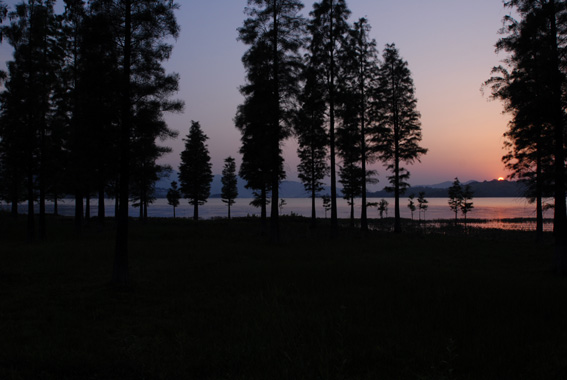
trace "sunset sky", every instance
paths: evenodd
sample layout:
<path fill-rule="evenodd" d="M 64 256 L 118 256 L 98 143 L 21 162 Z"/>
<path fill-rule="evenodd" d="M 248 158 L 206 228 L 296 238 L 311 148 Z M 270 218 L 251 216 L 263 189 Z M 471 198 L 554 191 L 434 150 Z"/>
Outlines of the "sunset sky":
<path fill-rule="evenodd" d="M 506 56 L 495 54 L 494 49 L 503 17 L 510 11 L 504 8 L 500 0 L 347 0 L 352 13 L 350 23 L 361 17 L 367 17 L 372 28 L 371 36 L 376 39 L 380 51 L 386 43 L 395 43 L 402 57 L 407 60 L 414 79 L 419 110 L 422 116 L 423 146 L 430 150 L 421 162 L 409 167 L 411 185 L 432 184 L 458 178 L 462 181 L 495 179 L 506 174 L 501 163 L 503 139 L 508 117 L 502 114 L 502 106 L 481 93 L 481 85 L 490 75 L 491 68 L 499 63 Z M 180 8 L 177 15 L 181 28 L 181 34 L 175 45 L 173 57 L 166 65 L 169 71 L 179 72 L 181 78 L 179 98 L 185 101 L 185 111 L 181 114 L 166 116 L 170 127 L 180 132 L 179 140 L 166 142 L 174 151 L 161 161 L 178 168 L 180 151 L 184 148 L 182 139 L 188 132 L 191 120 L 199 121 L 210 139 L 208 143 L 213 163 L 213 173 L 220 174 L 225 158 L 230 155 L 236 157 L 239 164 L 240 133 L 234 127 L 233 119 L 237 107 L 243 100 L 237 88 L 245 82 L 241 58 L 247 47 L 237 40 L 237 28 L 241 26 L 244 19 L 245 0 L 179 0 Z M 297 180 L 296 167 L 298 163 L 295 140 L 289 140 L 285 146 L 285 167 L 289 180 Z M 380 183 L 375 187 L 380 188 L 386 185 L 387 174 L 381 166 L 375 165 L 379 172 Z M 308 16 L 314 1 L 305 1 L 304 15 Z M 1 49 L 2 60 L 9 58 L 8 48 L 4 45 Z"/>

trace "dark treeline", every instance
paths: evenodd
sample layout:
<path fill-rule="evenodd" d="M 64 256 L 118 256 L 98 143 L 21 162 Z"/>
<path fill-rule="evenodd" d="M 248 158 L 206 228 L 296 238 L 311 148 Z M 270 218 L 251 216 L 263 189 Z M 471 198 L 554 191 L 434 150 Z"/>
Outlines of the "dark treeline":
<path fill-rule="evenodd" d="M 0 95 L 1 105 L 0 113 L 1 197 L 12 205 L 12 212 L 16 217 L 18 202 L 28 202 L 28 236 L 30 240 L 46 236 L 45 201 L 52 200 L 56 203 L 64 194 L 72 194 L 76 202 L 75 222 L 77 229 L 81 229 L 84 217 L 90 218 L 89 203 L 92 197 L 98 198 L 98 218 L 103 222 L 105 198 L 114 198 L 118 217 L 117 256 L 122 258 L 114 280 L 127 281 L 127 266 L 128 202 L 139 206 L 141 217 L 147 216 L 147 205 L 151 203 L 154 183 L 168 168 L 157 164 L 156 160 L 171 149 L 155 142 L 178 135 L 168 128 L 163 118 L 164 112 L 181 111 L 182 103 L 169 98 L 178 88 L 178 75 L 166 73 L 161 63 L 171 55 L 172 45 L 166 42 L 169 37 L 177 37 L 179 28 L 173 12 L 178 7 L 172 0 L 95 0 L 87 2 L 80 0 L 64 0 L 64 14 L 55 14 L 53 0 L 29 0 L 20 2 L 8 14 L 8 20 L 1 29 L 4 40 L 13 47 L 13 59 L 8 62 L 4 90 Z M 36 229 L 33 202 L 39 203 L 39 225 Z"/>
<path fill-rule="evenodd" d="M 505 134 L 505 147 L 508 152 L 502 159 L 512 173 L 511 177 L 521 179 L 527 186 L 526 196 L 536 202 L 538 239 L 542 241 L 543 231 L 543 197 L 554 197 L 554 230 L 556 245 L 554 266 L 559 272 L 567 273 L 567 240 L 566 175 L 566 130 L 565 126 L 567 101 L 566 93 L 567 85 L 567 67 L 566 63 L 567 35 L 567 5 L 566 1 L 548 0 L 544 1 L 524 0 L 504 1 L 504 5 L 517 13 L 518 19 L 508 16 L 504 18 L 503 36 L 496 45 L 498 51 L 505 51 L 510 55 L 503 65 L 493 69 L 493 76 L 484 84 L 491 89 L 493 98 L 504 101 L 505 111 L 512 115 L 508 130 Z"/>
<path fill-rule="evenodd" d="M 367 169 L 367 164 L 381 159 L 391 173 L 389 188 L 395 197 L 395 231 L 400 232 L 399 199 L 408 185 L 409 171 L 401 165 L 417 161 L 427 150 L 419 146 L 421 139 L 420 115 L 417 110 L 413 83 L 407 63 L 401 58 L 394 44 L 386 45 L 382 59 L 378 56 L 375 40 L 370 38 L 370 26 L 365 17 L 349 24 L 350 12 L 344 0 L 323 0 L 314 4 L 308 19 L 300 15 L 303 4 L 297 0 L 249 0 L 245 11 L 248 17 L 239 31 L 239 39 L 249 47 L 242 60 L 246 70 L 246 84 L 240 88 L 246 100 L 238 109 L 235 121 L 242 134 L 241 152 L 243 156 L 240 174 L 258 194 L 257 202 L 262 208 L 262 220 L 266 220 L 267 193 L 271 190 L 271 239 L 278 241 L 278 186 L 285 177 L 281 147 L 284 140 L 294 134 L 299 142 L 298 154 L 301 161 L 298 167 L 299 176 L 312 200 L 312 225 L 316 223 L 315 199 L 323 188 L 323 179 L 330 174 L 331 237 L 337 234 L 337 180 L 342 184 L 344 196 L 354 209 L 355 198 L 362 196 L 361 228 L 367 231 L 366 184 L 376 182 L 375 171 Z"/>

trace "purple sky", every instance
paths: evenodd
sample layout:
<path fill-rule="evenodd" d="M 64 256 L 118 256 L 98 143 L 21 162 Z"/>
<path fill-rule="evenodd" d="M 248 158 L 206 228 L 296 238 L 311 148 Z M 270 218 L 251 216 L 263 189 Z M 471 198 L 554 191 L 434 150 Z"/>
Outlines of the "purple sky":
<path fill-rule="evenodd" d="M 509 12 L 499 0 L 347 0 L 352 13 L 350 21 L 354 22 L 360 17 L 367 17 L 380 50 L 387 43 L 395 43 L 412 72 L 418 100 L 418 109 L 422 115 L 423 146 L 429 149 L 429 153 L 418 163 L 409 168 L 411 174 L 410 183 L 414 185 L 435 183 L 450 180 L 457 176 L 463 181 L 493 179 L 506 174 L 501 163 L 503 135 L 509 117 L 501 114 L 502 106 L 497 102 L 491 102 L 480 91 L 481 84 L 490 77 L 490 70 L 505 57 L 494 54 L 494 45 L 498 38 L 503 16 Z M 246 48 L 237 38 L 237 28 L 241 26 L 244 19 L 245 0 L 213 0 L 203 1 L 177 0 L 181 7 L 177 14 L 182 31 L 175 45 L 172 59 L 166 63 L 168 70 L 178 72 L 181 76 L 179 98 L 186 102 L 185 111 L 181 114 L 166 116 L 170 127 L 180 132 L 180 139 L 166 142 L 174 151 L 161 161 L 176 168 L 179 164 L 179 155 L 183 147 L 182 139 L 188 132 L 191 120 L 198 120 L 209 137 L 208 143 L 213 163 L 213 173 L 221 173 L 224 159 L 230 155 L 236 157 L 239 164 L 240 135 L 232 123 L 236 108 L 243 100 L 237 88 L 244 83 L 244 71 L 240 60 Z M 295 141 L 291 140 L 285 143 L 285 167 L 289 179 L 295 180 L 297 162 Z M 387 174 L 381 166 L 377 165 L 380 182 L 376 188 L 385 187 Z M 4 45 L 0 50 L 2 61 L 9 57 L 9 50 Z M 314 1 L 305 1 L 304 15 L 308 15 Z M 6 1 L 11 5 L 17 1 Z"/>

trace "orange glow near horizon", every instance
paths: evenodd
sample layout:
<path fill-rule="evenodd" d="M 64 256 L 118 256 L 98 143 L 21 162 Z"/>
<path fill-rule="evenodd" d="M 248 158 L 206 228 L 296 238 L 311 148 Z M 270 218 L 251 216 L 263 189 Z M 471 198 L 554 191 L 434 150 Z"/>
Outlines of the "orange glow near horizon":
<path fill-rule="evenodd" d="M 504 177 L 500 177 L 499 176 L 498 181 L 504 181 Z"/>

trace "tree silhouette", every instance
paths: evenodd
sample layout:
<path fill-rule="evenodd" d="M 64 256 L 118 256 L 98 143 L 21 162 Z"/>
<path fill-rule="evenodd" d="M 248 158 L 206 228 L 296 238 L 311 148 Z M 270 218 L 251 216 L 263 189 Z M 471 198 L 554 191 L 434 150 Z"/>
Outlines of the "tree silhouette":
<path fill-rule="evenodd" d="M 331 194 L 331 236 L 335 236 L 338 232 L 336 177 L 335 125 L 338 85 L 340 65 L 340 56 L 343 48 L 346 44 L 346 39 L 349 28 L 347 21 L 350 13 L 344 0 L 323 0 L 313 4 L 313 9 L 310 13 L 310 19 L 308 29 L 310 33 L 310 40 L 308 48 L 309 54 L 309 60 L 307 64 L 316 70 L 319 75 L 319 80 L 324 90 L 323 98 L 327 106 L 329 143 Z"/>
<path fill-rule="evenodd" d="M 414 203 L 415 195 L 416 194 L 411 194 L 408 199 L 408 208 L 410 209 L 412 221 L 414 218 L 414 213 L 416 210 L 415 201 Z"/>
<path fill-rule="evenodd" d="M 223 202 L 227 204 L 228 210 L 228 219 L 232 218 L 231 217 L 231 207 L 235 202 L 235 200 L 238 196 L 237 182 L 236 169 L 236 164 L 234 158 L 228 156 L 225 160 L 225 164 L 222 172 L 222 176 L 221 180 L 222 184 L 221 193 L 221 198 Z"/>
<path fill-rule="evenodd" d="M 473 198 L 473 192 L 470 186 L 471 185 L 467 185 L 463 188 L 462 193 L 462 202 L 460 206 L 460 209 L 464 217 L 465 223 L 465 229 L 467 225 L 467 213 L 471 211 L 474 207 L 472 200 Z"/>
<path fill-rule="evenodd" d="M 374 150 L 369 146 L 371 142 L 367 132 L 368 126 L 372 120 L 372 110 L 373 96 L 376 92 L 378 68 L 379 68 L 378 56 L 375 40 L 369 38 L 370 26 L 365 18 L 361 18 L 350 28 L 342 59 L 342 64 L 345 78 L 342 82 L 341 88 L 342 108 L 340 112 L 344 120 L 355 125 L 358 140 L 351 148 L 358 150 L 360 166 L 362 173 L 360 194 L 362 198 L 361 217 L 361 229 L 366 232 L 368 228 L 366 204 L 367 182 L 374 183 L 378 182 L 370 179 L 376 172 L 369 173 L 366 167 L 367 162 L 374 162 Z M 344 143 L 340 150 L 345 150 Z"/>
<path fill-rule="evenodd" d="M 458 213 L 462 206 L 464 201 L 463 189 L 459 180 L 456 177 L 451 187 L 449 187 L 448 192 L 449 199 L 448 203 L 451 209 L 455 214 L 455 226 L 457 223 L 458 217 Z"/>
<path fill-rule="evenodd" d="M 163 112 L 178 111 L 182 108 L 182 103 L 175 101 L 170 101 L 169 97 L 177 90 L 179 76 L 166 74 L 161 62 L 168 60 L 173 47 L 165 42 L 169 38 L 178 36 L 179 28 L 173 12 L 179 7 L 171 0 L 146 0 L 142 1 L 124 0 L 95 0 L 93 5 L 110 15 L 110 27 L 114 32 L 114 43 L 118 48 L 120 94 L 120 129 L 118 134 L 119 168 L 118 188 L 119 192 L 115 259 L 112 280 L 114 284 L 124 285 L 129 282 L 128 259 L 128 209 L 130 190 L 132 137 L 141 135 L 139 129 L 145 127 L 136 124 L 140 119 L 139 111 L 144 112 L 150 107 L 154 112 L 153 116 L 157 115 L 159 123 L 155 124 L 161 128 L 165 126 L 162 117 Z"/>
<path fill-rule="evenodd" d="M 175 219 L 176 215 L 176 207 L 178 207 L 180 203 L 181 194 L 178 188 L 178 185 L 176 181 L 172 181 L 171 186 L 167 193 L 166 197 L 169 205 L 173 206 L 173 216 Z"/>
<path fill-rule="evenodd" d="M 539 5 L 534 2 L 520 1 L 511 1 L 505 5 L 518 9 L 522 19 L 518 21 L 509 16 L 505 17 L 503 31 L 506 35 L 497 42 L 497 51 L 507 51 L 511 55 L 506 61 L 506 66 L 495 67 L 492 72 L 493 76 L 484 84 L 491 89 L 493 98 L 503 100 L 505 111 L 512 115 L 508 130 L 504 134 L 507 153 L 503 158 L 505 165 L 511 172 L 511 178 L 516 178 L 525 183 L 528 190 L 525 196 L 536 201 L 537 228 L 537 240 L 541 242 L 543 238 L 543 196 L 554 196 L 557 165 L 555 158 L 557 125 L 563 111 L 558 109 L 558 104 L 565 101 L 558 98 L 557 80 L 565 82 L 564 73 L 558 73 L 556 35 L 565 34 L 564 30 L 559 29 L 554 33 L 552 29 L 557 29 L 555 18 L 562 18 L 561 14 L 565 12 L 565 5 L 552 1 L 548 1 Z"/>
<path fill-rule="evenodd" d="M 427 210 L 429 206 L 428 205 L 428 201 L 425 197 L 425 192 L 419 192 L 417 202 L 418 202 L 419 216 L 420 221 L 421 219 L 421 214 L 423 211 L 424 219 L 425 221 L 425 213 Z"/>
<path fill-rule="evenodd" d="M 189 199 L 189 204 L 194 205 L 194 212 L 193 219 L 198 221 L 198 206 L 205 204 L 210 194 L 210 188 L 213 177 L 211 169 L 210 157 L 207 146 L 205 142 L 208 138 L 203 132 L 199 123 L 193 120 L 187 137 L 184 139 L 185 143 L 185 148 L 181 155 L 181 163 L 179 167 L 179 173 L 180 189 L 184 197 Z"/>
<path fill-rule="evenodd" d="M 244 21 L 243 27 L 239 28 L 239 39 L 250 47 L 242 59 L 247 73 L 247 85 L 241 88 L 242 94 L 249 100 L 262 92 L 264 105 L 262 110 L 257 109 L 253 112 L 265 113 L 265 120 L 262 126 L 267 131 L 259 135 L 250 135 L 257 141 L 260 136 L 267 149 L 266 159 L 270 168 L 270 183 L 272 199 L 270 221 L 272 241 L 279 241 L 279 224 L 278 211 L 279 185 L 283 175 L 281 144 L 284 139 L 290 136 L 295 105 L 293 99 L 297 97 L 299 86 L 299 78 L 302 62 L 299 51 L 303 44 L 304 20 L 298 13 L 304 7 L 299 0 L 248 0 L 248 6 L 245 11 L 249 18 Z M 241 113 L 240 117 L 247 121 L 253 116 L 249 113 Z M 244 121 L 240 126 L 245 127 Z"/>
<path fill-rule="evenodd" d="M 387 216 L 387 213 L 389 202 L 388 203 L 385 199 L 381 199 L 380 203 L 379 201 L 377 206 L 378 208 L 379 213 L 381 220 L 383 217 L 384 212 Z"/>
<path fill-rule="evenodd" d="M 428 151 L 418 145 L 422 138 L 421 132 L 420 115 L 417 109 L 417 101 L 414 94 L 415 90 L 408 64 L 400 57 L 397 49 L 394 44 L 387 44 L 383 53 L 383 60 L 379 74 L 379 84 L 377 98 L 377 126 L 373 133 L 373 139 L 376 144 L 379 155 L 393 175 L 388 178 L 392 186 L 387 189 L 394 193 L 395 205 L 394 203 L 395 217 L 394 232 L 401 232 L 400 211 L 399 204 L 400 197 L 408 186 L 409 171 L 401 166 L 402 163 L 412 164 Z"/>
<path fill-rule="evenodd" d="M 318 78 L 317 70 L 310 66 L 306 66 L 303 73 L 304 86 L 300 95 L 299 100 L 301 107 L 296 118 L 295 131 L 298 141 L 298 149 L 297 151 L 300 163 L 297 168 L 299 178 L 302 182 L 306 191 L 310 193 L 311 201 L 311 225 L 313 228 L 316 224 L 316 210 L 315 206 L 318 193 L 324 189 L 324 184 L 323 180 L 329 171 L 329 168 L 326 161 L 328 142 L 328 137 L 326 133 L 324 125 L 325 117 L 325 102 L 323 98 L 324 90 Z"/>

